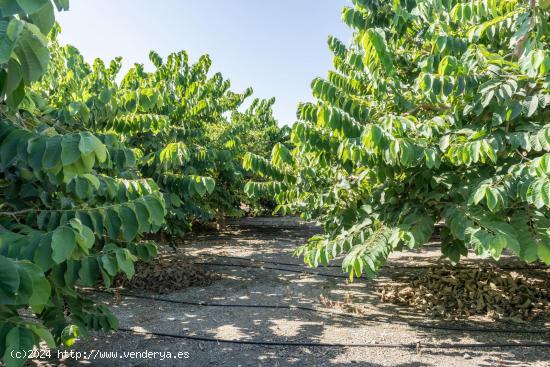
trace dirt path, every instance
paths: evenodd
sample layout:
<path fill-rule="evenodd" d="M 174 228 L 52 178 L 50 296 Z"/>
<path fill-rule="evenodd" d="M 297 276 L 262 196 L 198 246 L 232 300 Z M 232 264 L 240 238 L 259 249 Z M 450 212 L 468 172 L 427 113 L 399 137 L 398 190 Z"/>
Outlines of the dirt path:
<path fill-rule="evenodd" d="M 300 306 L 327 311 L 323 313 L 300 309 L 229 307 L 212 307 L 178 304 L 124 296 L 118 304 L 111 295 L 98 295 L 97 299 L 110 305 L 120 320 L 121 327 L 141 332 L 151 332 L 253 342 L 259 341 L 305 343 L 362 344 L 362 347 L 274 346 L 233 344 L 134 334 L 121 331 L 78 342 L 74 350 L 87 354 L 87 361 L 70 358 L 55 358 L 48 362 L 34 361 L 37 365 L 152 366 L 346 366 L 351 365 L 376 366 L 550 366 L 550 348 L 490 347 L 482 349 L 462 348 L 429 348 L 435 345 L 451 345 L 477 343 L 549 342 L 550 335 L 467 332 L 425 329 L 407 325 L 411 323 L 434 323 L 434 321 L 410 309 L 380 303 L 371 288 L 401 274 L 406 274 L 417 270 L 398 267 L 403 264 L 430 264 L 438 260 L 438 249 L 393 256 L 390 263 L 398 268 L 384 269 L 377 281 L 359 281 L 349 285 L 338 268 L 318 269 L 321 273 L 336 275 L 332 277 L 266 268 L 297 270 L 298 266 L 267 264 L 258 261 L 300 264 L 300 259 L 292 257 L 292 250 L 311 234 L 305 228 L 291 229 L 276 228 L 262 229 L 247 229 L 232 227 L 216 235 L 194 236 L 181 250 L 199 262 L 224 263 L 233 266 L 208 266 L 223 277 L 207 287 L 195 287 L 162 296 L 171 300 L 236 305 Z M 159 360 L 160 354 L 153 358 L 124 358 L 120 352 L 143 352 L 188 353 L 188 358 Z M 333 313 L 351 314 L 355 308 L 360 309 L 369 320 L 341 317 Z M 95 350 L 102 352 L 118 351 L 118 357 L 101 359 Z M 259 260 L 249 267 L 250 262 L 221 256 L 243 257 Z M 525 327 L 548 328 L 550 323 L 539 322 Z M 467 327 L 488 326 L 481 321 L 467 323 Z M 395 344 L 418 345 L 418 348 L 399 347 Z M 346 302 L 346 310 L 331 303 Z M 491 323 L 490 327 L 518 327 Z M 140 295 L 154 295 L 143 291 Z"/>

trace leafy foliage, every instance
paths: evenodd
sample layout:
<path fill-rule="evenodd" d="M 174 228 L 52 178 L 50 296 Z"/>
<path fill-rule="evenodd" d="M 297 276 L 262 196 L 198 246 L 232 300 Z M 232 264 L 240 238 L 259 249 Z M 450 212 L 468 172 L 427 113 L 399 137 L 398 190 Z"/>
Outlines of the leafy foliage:
<path fill-rule="evenodd" d="M 247 184 L 247 193 L 252 196 L 274 195 L 282 213 L 297 212 L 322 224 L 325 231 L 297 250 L 312 267 L 344 255 L 343 267 L 352 277 L 366 273 L 373 276 L 393 251 L 417 248 L 429 241 L 435 231 L 440 233 L 443 255 L 456 263 L 471 248 L 478 256 L 498 259 L 506 248 L 527 262 L 540 261 L 550 265 L 549 219 L 550 189 L 549 176 L 550 142 L 549 128 L 550 86 L 549 8 L 547 2 L 426 0 L 401 0 L 390 2 L 371 0 L 353 0 L 353 7 L 343 9 L 343 19 L 355 32 L 349 47 L 332 36 L 328 44 L 334 55 L 334 71 L 330 71 L 327 79 L 316 78 L 311 86 L 317 103 L 303 103 L 298 110 L 298 121 L 291 130 L 291 147 L 276 146 L 270 161 L 249 155 L 244 165 L 262 179 Z"/>
<path fill-rule="evenodd" d="M 118 322 L 106 307 L 88 300 L 77 290 L 81 287 L 94 286 L 101 280 L 108 288 L 117 274 L 122 273 L 131 278 L 135 272 L 134 263 L 138 260 L 148 260 L 156 254 L 156 244 L 144 239 L 146 234 L 163 230 L 173 234 L 183 233 L 194 220 L 211 218 L 237 209 L 244 194 L 242 156 L 251 143 L 241 145 L 241 141 L 252 138 L 247 128 L 257 128 L 256 135 L 263 144 L 284 137 L 271 113 L 272 101 L 255 100 L 247 111 L 236 111 L 251 93 L 250 89 L 238 94 L 230 91 L 230 84 L 218 73 L 209 78 L 210 60 L 207 54 L 191 65 L 185 52 L 173 53 L 165 62 L 155 53 L 149 54 L 155 70 L 147 73 L 141 65 L 136 65 L 120 80 L 121 58 L 114 59 L 107 67 L 100 59 L 89 65 L 74 47 L 57 44 L 59 28 L 55 25 L 54 8 L 68 10 L 68 0 L 6 0 L 0 2 L 0 265 L 0 358 L 8 367 L 24 365 L 24 359 L 14 359 L 11 351 L 28 350 L 43 340 L 53 347 L 62 343 L 69 347 L 80 336 L 87 336 L 90 330 L 109 330 L 117 328 Z M 258 153 L 266 149 L 257 144 Z"/>
<path fill-rule="evenodd" d="M 270 110 L 274 100 L 266 101 L 255 100 L 244 113 L 237 110 L 252 92 L 250 88 L 239 94 L 231 91 L 229 82 L 218 73 L 209 76 L 211 61 L 208 55 L 201 56 L 196 63 L 190 63 L 186 51 L 172 53 L 165 62 L 158 54 L 151 52 L 149 57 L 155 69 L 148 73 L 142 65 L 136 65 L 120 78 L 121 59 L 115 59 L 107 67 L 103 61 L 98 59 L 91 65 L 85 62 L 78 50 L 71 46 L 60 46 L 56 39 L 58 28 L 50 37 L 53 66 L 41 81 L 33 85 L 36 96 L 34 105 L 39 113 L 48 115 L 69 129 L 87 129 L 99 134 L 112 137 L 130 149 L 125 152 L 136 165 L 140 175 L 154 180 L 163 194 L 168 210 L 167 223 L 163 227 L 169 234 L 181 234 L 197 220 L 206 221 L 228 215 L 240 215 L 239 206 L 245 196 L 243 192 L 244 180 L 241 162 L 243 154 L 249 146 L 250 130 L 255 130 L 258 149 L 263 149 L 282 134 Z M 42 99 L 51 103 L 41 103 Z"/>
<path fill-rule="evenodd" d="M 142 234 L 158 230 L 164 221 L 165 207 L 163 197 L 154 181 L 121 175 L 113 161 L 117 154 L 116 147 L 86 130 L 63 129 L 51 120 L 41 118 L 36 113 L 34 93 L 28 91 L 27 84 L 38 79 L 46 72 L 50 58 L 46 36 L 54 25 L 54 6 L 49 0 L 18 1 L 3 1 L 0 7 L 2 18 L 2 48 L 0 126 L 0 265 L 0 355 L 7 366 L 20 366 L 25 359 L 17 359 L 12 352 L 31 348 L 43 339 L 52 347 L 60 343 L 71 344 L 78 335 L 86 335 L 89 330 L 109 330 L 117 327 L 117 321 L 104 306 L 97 306 L 76 291 L 75 286 L 92 286 L 101 278 L 108 287 L 116 273 L 122 272 L 131 278 L 134 272 L 133 264 L 138 258 L 146 260 L 156 253 L 155 244 L 137 241 Z M 68 9 L 67 1 L 55 0 L 58 10 Z M 21 315 L 30 310 L 39 322 L 30 321 Z M 128 172 L 135 171 L 134 163 L 127 161 Z"/>
<path fill-rule="evenodd" d="M 253 198 L 244 192 L 246 181 L 254 176 L 248 174 L 243 166 L 243 159 L 248 153 L 268 158 L 274 145 L 288 141 L 290 129 L 288 126 L 279 127 L 278 122 L 273 115 L 272 107 L 275 102 L 274 98 L 267 100 L 254 99 L 246 110 L 233 112 L 228 123 L 211 132 L 212 140 L 222 142 L 226 148 L 231 149 L 235 163 L 240 172 L 238 181 L 226 186 L 225 197 L 231 197 L 234 203 L 239 203 L 247 215 L 260 215 L 271 212 L 275 208 L 276 204 L 271 197 L 264 196 L 257 198 Z"/>

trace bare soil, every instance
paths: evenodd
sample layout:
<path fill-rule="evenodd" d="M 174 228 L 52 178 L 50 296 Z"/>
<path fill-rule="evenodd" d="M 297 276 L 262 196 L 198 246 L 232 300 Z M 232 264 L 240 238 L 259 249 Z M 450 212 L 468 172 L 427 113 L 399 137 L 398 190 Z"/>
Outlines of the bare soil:
<path fill-rule="evenodd" d="M 144 333 L 188 335 L 226 340 L 350 344 L 362 344 L 362 347 L 278 346 L 248 345 L 180 339 L 119 331 L 107 334 L 94 334 L 91 339 L 77 342 L 73 350 L 88 354 L 89 359 L 59 358 L 32 361 L 35 365 L 48 366 L 353 366 L 395 366 L 406 367 L 441 366 L 550 366 L 550 347 L 497 347 L 502 343 L 550 343 L 550 334 L 533 334 L 442 330 L 419 328 L 418 324 L 475 328 L 487 327 L 520 330 L 550 329 L 550 315 L 544 314 L 529 322 L 512 323 L 476 314 L 466 320 L 442 320 L 410 306 L 382 302 L 375 290 L 392 284 L 406 284 L 427 269 L 410 267 L 441 264 L 438 246 L 425 246 L 422 250 L 392 255 L 388 265 L 375 280 L 360 279 L 350 284 L 337 267 L 315 269 L 316 274 L 302 272 L 301 260 L 292 256 L 292 251 L 313 233 L 306 227 L 291 229 L 274 226 L 270 228 L 244 228 L 230 225 L 223 232 L 190 236 L 179 248 L 178 256 L 196 264 L 188 267 L 190 274 L 178 274 L 179 279 L 191 279 L 198 272 L 212 283 L 208 286 L 193 286 L 162 295 L 170 300 L 221 304 L 303 306 L 325 311 L 321 313 L 301 309 L 216 307 L 178 304 L 127 296 L 123 293 L 156 297 L 158 293 L 142 289 L 124 290 L 121 296 L 92 294 L 97 301 L 109 305 L 120 320 L 121 327 Z M 188 358 L 176 359 L 129 358 L 91 359 L 95 350 L 125 352 L 188 352 Z M 461 265 L 489 266 L 514 265 L 513 259 L 506 257 L 499 262 L 482 262 L 473 257 Z M 454 344 L 490 344 L 485 348 L 448 348 Z M 342 317 L 338 314 L 356 315 L 363 318 Z M 160 281 L 151 276 L 150 284 Z M 256 260 L 252 262 L 235 258 L 246 258 Z M 164 255 L 171 258 L 169 248 Z"/>

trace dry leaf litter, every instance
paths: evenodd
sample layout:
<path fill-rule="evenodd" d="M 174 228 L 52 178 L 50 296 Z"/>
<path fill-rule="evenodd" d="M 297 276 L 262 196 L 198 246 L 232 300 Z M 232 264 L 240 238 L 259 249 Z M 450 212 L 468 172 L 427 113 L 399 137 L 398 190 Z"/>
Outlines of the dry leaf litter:
<path fill-rule="evenodd" d="M 391 284 L 377 287 L 377 292 L 380 298 L 384 302 L 415 307 L 431 315 L 452 319 L 465 318 L 476 315 L 486 316 L 494 320 L 501 319 L 518 322 L 528 321 L 541 317 L 550 317 L 550 269 L 512 271 L 493 268 L 479 268 L 459 269 L 448 266 L 431 268 L 427 272 L 411 277 L 409 281 L 399 285 Z"/>
<path fill-rule="evenodd" d="M 219 279 L 219 276 L 191 263 L 180 255 L 176 254 L 172 255 L 165 255 L 155 258 L 148 262 L 139 262 L 135 264 L 135 274 L 130 281 L 123 274 L 116 277 L 113 283 L 113 287 L 123 287 L 129 289 L 139 289 L 151 291 L 158 293 L 167 293 L 180 290 L 192 286 L 206 286 L 211 284 L 214 280 Z"/>

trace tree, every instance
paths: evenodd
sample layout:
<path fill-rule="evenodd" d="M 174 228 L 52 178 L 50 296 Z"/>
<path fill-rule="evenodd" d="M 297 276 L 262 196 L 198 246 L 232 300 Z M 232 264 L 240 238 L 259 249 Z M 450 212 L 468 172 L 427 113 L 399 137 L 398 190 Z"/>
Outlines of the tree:
<path fill-rule="evenodd" d="M 28 355 L 11 353 L 31 349 L 43 339 L 52 348 L 62 343 L 69 347 L 78 336 L 87 336 L 90 330 L 110 330 L 118 328 L 118 322 L 105 305 L 97 305 L 81 293 L 80 288 L 94 286 L 100 281 L 109 288 L 114 277 L 121 272 L 130 279 L 134 274 L 134 261 L 149 259 L 157 253 L 156 243 L 145 240 L 147 234 L 163 231 L 179 236 L 195 220 L 208 220 L 238 207 L 244 183 L 241 166 L 242 148 L 238 146 L 237 125 L 255 114 L 256 107 L 237 117 L 237 109 L 252 92 L 234 93 L 220 73 L 209 76 L 211 61 L 206 54 L 192 65 L 184 51 L 169 55 L 165 63 L 154 51 L 149 56 L 156 69 L 146 72 L 142 65 L 136 65 L 120 80 L 121 58 L 107 64 L 100 60 L 88 65 L 75 47 L 58 45 L 56 38 L 60 28 L 54 25 L 54 4 L 60 11 L 69 8 L 65 0 L 7 0 L 0 3 L 0 231 L 0 357 L 8 367 L 22 365 Z M 271 116 L 271 103 L 258 101 L 254 103 L 265 116 Z M 233 113 L 236 117 L 232 125 L 227 120 Z"/>
<path fill-rule="evenodd" d="M 393 251 L 418 248 L 430 240 L 435 230 L 440 233 L 442 254 L 455 263 L 471 249 L 479 256 L 498 259 L 506 248 L 528 263 L 540 260 L 550 265 L 550 169 L 550 93 L 549 5 L 547 1 L 487 0 L 458 1 L 452 0 L 400 0 L 389 2 L 374 0 L 353 0 L 353 6 L 343 9 L 343 21 L 353 29 L 353 39 L 349 47 L 334 37 L 329 38 L 329 46 L 334 55 L 334 68 L 326 79 L 316 78 L 311 86 L 317 102 L 301 104 L 298 111 L 299 122 L 293 126 L 291 136 L 292 150 L 277 145 L 269 162 L 251 154 L 245 158 L 246 167 L 262 177 L 262 182 L 249 182 L 247 192 L 251 195 L 274 194 L 283 212 L 300 212 L 307 219 L 319 220 L 325 233 L 315 237 L 297 250 L 309 265 L 327 264 L 331 259 L 344 255 L 343 267 L 352 278 L 363 273 L 374 275 Z"/>
<path fill-rule="evenodd" d="M 164 221 L 165 208 L 163 198 L 154 182 L 131 175 L 132 165 L 128 164 L 128 174 L 122 175 L 114 159 L 121 144 L 106 144 L 87 130 L 65 129 L 55 121 L 36 114 L 36 103 L 43 103 L 28 88 L 29 83 L 36 81 L 46 72 L 50 59 L 46 36 L 54 25 L 54 9 L 51 0 L 6 0 L 0 5 L 1 21 L 0 83 L 2 91 L 0 109 L 0 178 L 2 185 L 0 193 L 0 356 L 7 366 L 18 366 L 24 363 L 27 355 L 11 353 L 30 349 L 42 339 L 51 347 L 61 343 L 72 344 L 78 335 L 87 335 L 88 330 L 109 330 L 117 327 L 117 321 L 105 306 L 97 305 L 83 296 L 74 286 L 93 286 L 100 277 L 108 287 L 115 274 L 122 272 L 131 277 L 134 272 L 133 264 L 138 258 L 146 260 L 155 254 L 156 248 L 153 243 L 137 241 L 142 234 L 158 230 Z M 60 11 L 68 8 L 68 1 L 55 0 L 54 4 Z M 22 315 L 29 312 L 36 316 L 36 321 Z"/>
<path fill-rule="evenodd" d="M 121 57 L 111 61 L 108 66 L 99 58 L 91 65 L 86 62 L 76 48 L 57 44 L 58 27 L 49 39 L 53 65 L 39 83 L 33 83 L 33 89 L 40 100 L 49 102 L 36 102 L 37 113 L 48 115 L 69 129 L 86 129 L 92 131 L 105 141 L 121 142 L 130 149 L 120 155 L 120 162 L 135 162 L 140 175 L 155 180 L 164 196 L 168 213 L 164 229 L 168 234 L 181 235 L 196 221 L 207 221 L 229 215 L 240 215 L 239 205 L 242 197 L 244 182 L 241 165 L 243 152 L 248 146 L 242 142 L 254 131 L 257 149 L 265 149 L 271 138 L 280 132 L 270 110 L 274 101 L 254 101 L 249 109 L 243 112 L 238 110 L 252 93 L 251 87 L 239 94 L 230 91 L 230 82 L 219 73 L 209 76 L 211 61 L 208 55 L 202 56 L 192 65 L 185 51 L 170 54 L 165 63 L 156 52 L 150 52 L 150 59 L 155 69 L 147 72 L 142 65 L 137 64 L 124 75 L 120 77 Z"/>
<path fill-rule="evenodd" d="M 278 144 L 284 143 L 288 143 L 290 128 L 287 126 L 279 127 L 278 122 L 273 115 L 272 107 L 275 102 L 274 98 L 267 100 L 254 99 L 250 105 L 244 112 L 236 111 L 231 116 L 230 124 L 226 125 L 221 136 L 225 136 L 230 137 L 230 141 L 238 150 L 235 158 L 242 162 L 245 155 L 249 153 L 257 155 L 264 158 L 270 158 L 272 147 Z M 246 181 L 254 177 L 248 174 L 243 169 L 243 181 L 239 183 L 239 187 L 235 187 L 232 191 L 238 197 L 238 201 L 248 207 L 248 215 L 263 215 L 268 214 L 277 206 L 272 197 L 264 196 L 258 198 L 254 198 L 246 194 L 243 190 Z"/>

